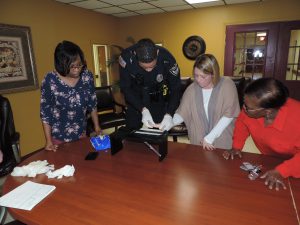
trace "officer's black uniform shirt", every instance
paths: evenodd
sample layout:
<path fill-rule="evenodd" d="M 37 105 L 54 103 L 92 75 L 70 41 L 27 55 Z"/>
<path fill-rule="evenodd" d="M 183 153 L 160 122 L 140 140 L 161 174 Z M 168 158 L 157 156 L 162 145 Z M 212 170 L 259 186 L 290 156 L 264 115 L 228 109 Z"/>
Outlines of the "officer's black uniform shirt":
<path fill-rule="evenodd" d="M 132 107 L 141 112 L 142 108 L 145 107 L 149 109 L 151 105 L 156 102 L 164 102 L 167 106 L 164 113 L 168 113 L 172 116 L 179 105 L 180 97 L 180 90 L 181 86 L 180 77 L 180 72 L 177 63 L 171 53 L 164 48 L 157 46 L 159 50 L 156 65 L 151 72 L 148 72 L 139 66 L 134 50 L 136 49 L 136 45 L 133 46 L 124 50 L 119 58 L 120 70 L 120 86 L 125 98 L 127 105 Z"/>

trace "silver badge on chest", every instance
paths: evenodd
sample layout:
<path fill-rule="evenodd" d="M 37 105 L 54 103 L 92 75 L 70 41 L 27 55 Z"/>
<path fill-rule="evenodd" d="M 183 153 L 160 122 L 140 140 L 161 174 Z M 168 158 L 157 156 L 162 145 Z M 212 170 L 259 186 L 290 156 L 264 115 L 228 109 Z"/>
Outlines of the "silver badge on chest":
<path fill-rule="evenodd" d="M 158 74 L 156 78 L 156 81 L 159 83 L 163 81 L 163 75 L 162 74 Z"/>

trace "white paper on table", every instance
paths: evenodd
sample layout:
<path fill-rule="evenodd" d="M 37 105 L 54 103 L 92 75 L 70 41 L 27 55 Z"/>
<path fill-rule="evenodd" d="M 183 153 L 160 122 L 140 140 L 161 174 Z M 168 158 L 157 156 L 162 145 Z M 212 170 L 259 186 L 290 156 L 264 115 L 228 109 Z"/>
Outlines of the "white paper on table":
<path fill-rule="evenodd" d="M 31 181 L 28 181 L 6 194 L 0 198 L 0 205 L 2 206 L 26 210 L 30 210 L 48 195 L 53 191 L 56 187 L 52 185 L 48 185 L 36 183 Z"/>

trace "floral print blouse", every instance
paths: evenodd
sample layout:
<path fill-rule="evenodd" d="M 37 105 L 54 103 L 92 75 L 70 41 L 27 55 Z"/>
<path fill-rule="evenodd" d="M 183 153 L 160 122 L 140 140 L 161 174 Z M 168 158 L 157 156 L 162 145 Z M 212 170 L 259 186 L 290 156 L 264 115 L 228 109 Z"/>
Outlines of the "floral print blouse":
<path fill-rule="evenodd" d="M 85 132 L 86 128 L 86 118 L 87 112 L 90 112 L 97 108 L 97 102 L 94 85 L 93 74 L 87 70 L 83 70 L 77 83 L 74 87 L 69 86 L 60 79 L 56 72 L 50 72 L 47 74 L 42 82 L 41 89 L 40 116 L 43 123 L 48 123 L 51 127 L 51 137 L 61 141 L 68 142 L 79 139 Z"/>

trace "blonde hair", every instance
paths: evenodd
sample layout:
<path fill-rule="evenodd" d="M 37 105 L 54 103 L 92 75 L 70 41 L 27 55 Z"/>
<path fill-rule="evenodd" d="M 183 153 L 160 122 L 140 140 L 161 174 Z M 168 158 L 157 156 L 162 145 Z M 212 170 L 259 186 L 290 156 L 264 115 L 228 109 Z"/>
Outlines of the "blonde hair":
<path fill-rule="evenodd" d="M 212 82 L 214 86 L 219 82 L 220 78 L 219 65 L 215 57 L 211 54 L 202 54 L 196 58 L 193 68 L 193 71 L 196 67 L 197 68 L 203 72 L 205 74 L 213 75 L 213 79 Z"/>

